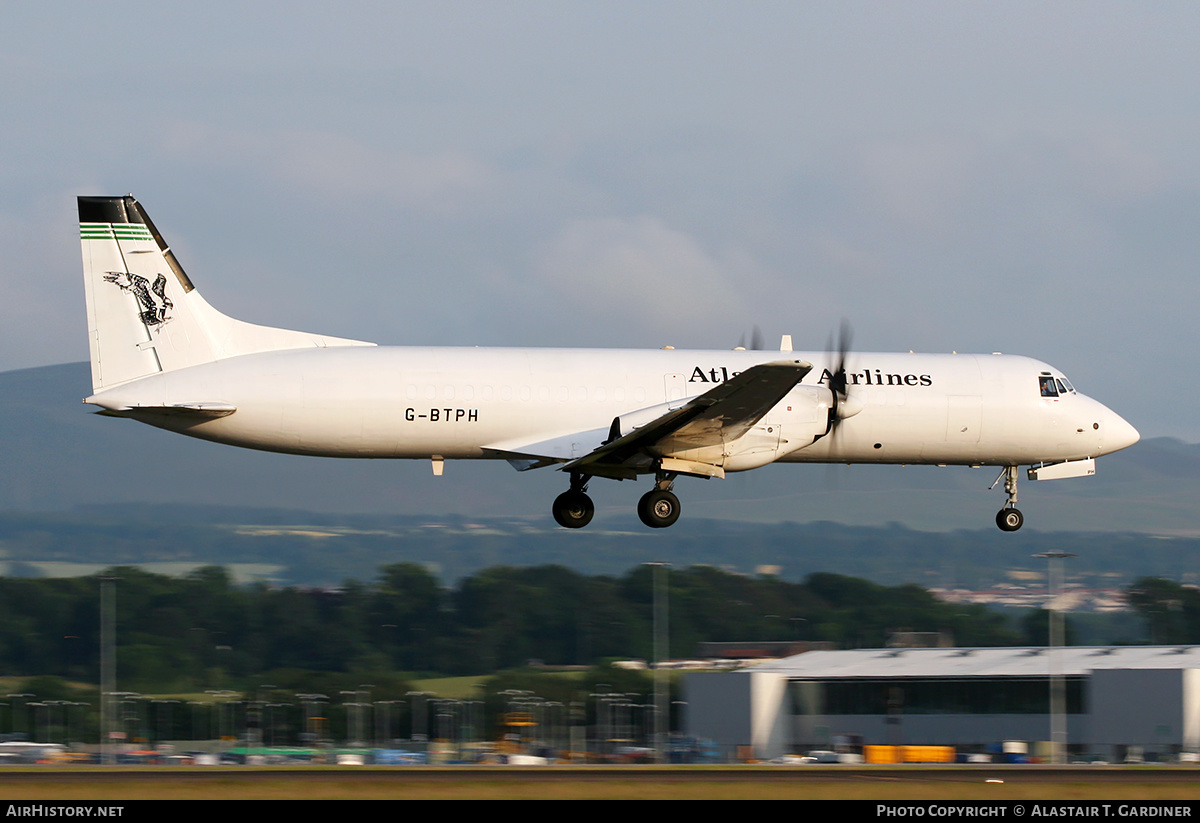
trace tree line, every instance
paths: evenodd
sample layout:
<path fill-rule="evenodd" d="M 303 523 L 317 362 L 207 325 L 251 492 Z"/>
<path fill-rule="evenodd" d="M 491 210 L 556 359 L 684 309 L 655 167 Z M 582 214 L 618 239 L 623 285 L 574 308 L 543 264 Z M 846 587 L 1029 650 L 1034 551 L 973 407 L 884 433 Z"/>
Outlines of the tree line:
<path fill-rule="evenodd" d="M 651 658 L 654 594 L 651 567 L 639 566 L 620 576 L 587 576 L 561 566 L 491 567 L 466 577 L 450 588 L 421 565 L 402 563 L 382 567 L 372 583 L 349 580 L 335 588 L 274 587 L 266 584 L 238 585 L 224 567 L 205 566 L 179 578 L 155 574 L 132 567 L 116 567 L 94 576 L 70 578 L 0 578 L 0 665 L 9 675 L 47 675 L 94 683 L 100 675 L 100 578 L 114 578 L 118 686 L 140 691 L 185 692 L 226 688 L 274 671 L 435 673 L 445 675 L 474 675 L 523 666 L 533 659 L 551 666 L 589 666 L 609 658 Z M 814 574 L 797 583 L 770 576 L 744 576 L 701 565 L 668 572 L 670 656 L 691 657 L 701 641 L 770 641 L 827 642 L 842 648 L 883 646 L 889 630 L 947 632 L 959 646 L 1019 645 L 1024 639 L 1005 617 L 982 607 L 944 604 L 916 585 L 888 587 L 841 575 Z"/>
<path fill-rule="evenodd" d="M 590 666 L 612 658 L 652 658 L 654 586 L 651 566 L 638 566 L 619 576 L 587 576 L 562 566 L 488 567 L 448 587 L 421 565 L 402 563 L 383 567 L 371 583 L 349 580 L 337 588 L 275 587 L 261 583 L 239 586 L 224 567 L 204 566 L 178 578 L 152 573 L 133 567 L 115 567 L 93 576 L 69 578 L 0 578 L 0 670 L 11 676 L 49 675 L 89 683 L 99 679 L 101 578 L 114 579 L 118 686 L 140 691 L 188 692 L 235 687 L 271 672 L 403 672 L 412 675 L 477 675 L 524 666 L 534 660 L 549 666 Z M 797 583 L 768 575 L 742 576 L 704 565 L 669 570 L 667 587 L 670 657 L 691 658 L 702 641 L 824 643 L 836 648 L 881 648 L 894 631 L 940 632 L 959 647 L 1042 644 L 1044 619 L 1035 612 L 1022 622 L 980 605 L 947 604 L 916 585 L 883 586 L 853 577 L 818 572 Z M 1132 606 L 1147 622 L 1151 643 L 1200 643 L 1200 589 L 1157 578 L 1142 578 L 1126 590 Z"/>
<path fill-rule="evenodd" d="M 441 579 L 456 582 L 500 562 L 523 567 L 560 564 L 590 575 L 619 576 L 648 559 L 670 562 L 676 569 L 699 563 L 745 573 L 774 566 L 784 578 L 797 582 L 817 571 L 865 578 L 887 586 L 903 580 L 929 588 L 987 589 L 1008 582 L 1013 571 L 1044 574 L 1045 562 L 1032 556 L 1054 549 L 1078 555 L 1068 564 L 1072 581 L 1090 589 L 1126 585 L 1143 576 L 1191 580 L 1200 561 L 1200 537 L 1162 537 L 1140 534 L 1021 532 L 1007 535 L 995 529 L 953 532 L 922 532 L 898 526 L 854 526 L 832 523 L 751 523 L 688 518 L 669 530 L 645 530 L 630 511 L 628 529 L 620 523 L 588 535 L 588 549 L 582 552 L 575 534 L 556 527 L 551 519 L 337 514 L 198 506 L 127 506 L 81 507 L 70 512 L 0 512 L 0 543 L 3 549 L 4 575 L 35 577 L 74 566 L 84 573 L 106 565 L 140 566 L 165 561 L 181 564 L 268 568 L 272 579 L 283 585 L 336 586 L 347 577 L 372 581 L 386 563 L 436 561 Z"/>

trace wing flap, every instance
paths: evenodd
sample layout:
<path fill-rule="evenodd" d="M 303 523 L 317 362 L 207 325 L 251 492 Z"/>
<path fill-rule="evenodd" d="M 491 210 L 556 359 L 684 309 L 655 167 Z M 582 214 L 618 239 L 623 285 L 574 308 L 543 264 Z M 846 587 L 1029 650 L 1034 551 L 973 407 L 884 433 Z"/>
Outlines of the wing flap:
<path fill-rule="evenodd" d="M 813 365 L 803 361 L 779 361 L 754 366 L 648 423 L 610 440 L 588 454 L 567 463 L 561 469 L 613 477 L 610 471 L 652 455 L 661 458 L 672 458 L 672 453 L 730 442 L 742 436 L 810 372 Z M 707 464 L 702 472 L 698 466 L 683 473 L 720 476 L 724 473 L 717 467 Z"/>

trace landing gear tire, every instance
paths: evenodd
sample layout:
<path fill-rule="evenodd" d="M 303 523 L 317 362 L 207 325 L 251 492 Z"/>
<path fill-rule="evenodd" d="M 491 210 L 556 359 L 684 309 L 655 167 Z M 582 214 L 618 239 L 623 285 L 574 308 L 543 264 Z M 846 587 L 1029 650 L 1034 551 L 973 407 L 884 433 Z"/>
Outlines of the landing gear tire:
<path fill-rule="evenodd" d="M 1021 512 L 1017 508 L 1008 507 L 998 512 L 996 518 L 997 526 L 1003 531 L 1010 532 L 1014 532 L 1020 529 L 1024 522 L 1024 518 Z"/>
<path fill-rule="evenodd" d="M 639 518 L 647 526 L 653 528 L 664 528 L 673 525 L 678 519 L 680 515 L 680 501 L 671 491 L 655 489 L 647 493 L 640 498 L 637 509 Z"/>
<path fill-rule="evenodd" d="M 566 528 L 576 529 L 584 527 L 592 520 L 594 513 L 594 505 L 589 496 L 581 491 L 570 490 L 558 496 L 553 503 L 552 510 L 555 521 L 560 525 Z"/>

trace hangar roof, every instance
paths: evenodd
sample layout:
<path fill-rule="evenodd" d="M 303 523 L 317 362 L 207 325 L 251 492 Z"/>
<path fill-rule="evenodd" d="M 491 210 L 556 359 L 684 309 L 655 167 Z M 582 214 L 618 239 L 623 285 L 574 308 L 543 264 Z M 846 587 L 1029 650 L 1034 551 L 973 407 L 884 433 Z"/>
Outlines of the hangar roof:
<path fill-rule="evenodd" d="M 745 672 L 773 672 L 800 679 L 934 677 L 1044 677 L 1050 674 L 1051 656 L 1049 647 L 1024 647 L 1020 648 L 915 648 L 814 651 L 746 668 Z M 1083 647 L 1074 646 L 1055 648 L 1058 672 L 1065 675 L 1083 675 L 1097 669 L 1179 669 L 1200 668 L 1200 646 L 1129 646 Z"/>

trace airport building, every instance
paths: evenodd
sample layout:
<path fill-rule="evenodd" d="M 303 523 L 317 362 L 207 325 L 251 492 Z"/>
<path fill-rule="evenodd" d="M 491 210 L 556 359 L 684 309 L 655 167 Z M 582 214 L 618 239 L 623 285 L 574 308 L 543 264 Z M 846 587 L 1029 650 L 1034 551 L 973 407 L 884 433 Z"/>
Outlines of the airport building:
<path fill-rule="evenodd" d="M 686 733 L 751 753 L 759 760 L 829 748 L 836 737 L 855 736 L 865 745 L 953 746 L 960 752 L 986 752 L 1005 741 L 1047 741 L 1051 739 L 1051 677 L 1063 686 L 1067 746 L 1072 755 L 1120 761 L 1135 751 L 1170 759 L 1184 752 L 1200 752 L 1200 646 L 1132 646 L 1128 647 L 904 648 L 809 652 L 728 672 L 685 674 Z"/>

